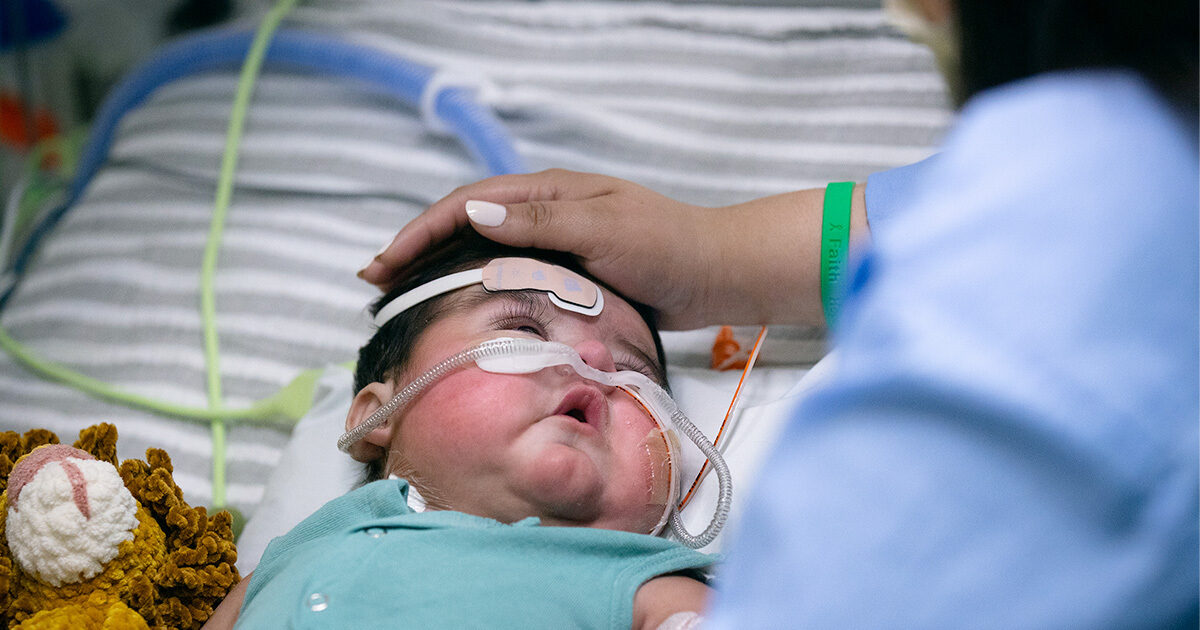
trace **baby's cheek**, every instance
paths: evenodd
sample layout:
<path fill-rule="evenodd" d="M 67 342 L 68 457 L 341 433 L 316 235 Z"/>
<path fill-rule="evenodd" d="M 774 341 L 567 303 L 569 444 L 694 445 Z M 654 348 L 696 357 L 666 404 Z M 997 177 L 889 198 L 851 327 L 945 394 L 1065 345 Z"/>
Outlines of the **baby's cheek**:
<path fill-rule="evenodd" d="M 449 452 L 493 439 L 501 439 L 518 424 L 517 418 L 525 405 L 517 404 L 530 396 L 512 377 L 486 373 L 478 370 L 466 370 L 443 378 L 423 394 L 419 403 L 419 410 L 422 417 L 420 431 L 433 441 L 445 445 Z"/>

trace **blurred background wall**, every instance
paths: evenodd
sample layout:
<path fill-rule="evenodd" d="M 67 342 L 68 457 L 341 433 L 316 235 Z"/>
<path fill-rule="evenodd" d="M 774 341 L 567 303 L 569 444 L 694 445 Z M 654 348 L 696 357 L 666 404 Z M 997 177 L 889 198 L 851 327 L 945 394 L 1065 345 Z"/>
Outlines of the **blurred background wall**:
<path fill-rule="evenodd" d="M 7 197 L 35 143 L 59 135 L 65 135 L 87 125 L 107 90 L 131 67 L 167 38 L 181 32 L 222 22 L 233 17 L 236 8 L 232 0 L 0 0 L 0 191 Z M 46 159 L 57 159 L 52 152 Z"/>

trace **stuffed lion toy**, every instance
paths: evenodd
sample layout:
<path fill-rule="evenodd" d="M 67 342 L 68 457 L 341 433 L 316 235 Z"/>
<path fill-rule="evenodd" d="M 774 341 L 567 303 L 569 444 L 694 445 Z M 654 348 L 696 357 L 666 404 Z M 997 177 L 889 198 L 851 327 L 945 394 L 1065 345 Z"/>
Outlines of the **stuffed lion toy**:
<path fill-rule="evenodd" d="M 189 507 L 173 479 L 171 460 L 163 450 L 147 449 L 145 461 L 127 459 L 116 468 L 116 428 L 106 423 L 84 429 L 73 447 L 62 444 L 52 432 L 36 429 L 23 434 L 0 432 L 0 568 L 0 627 L 30 629 L 154 629 L 199 628 L 238 580 L 230 514 L 224 510 L 209 518 L 204 507 Z"/>

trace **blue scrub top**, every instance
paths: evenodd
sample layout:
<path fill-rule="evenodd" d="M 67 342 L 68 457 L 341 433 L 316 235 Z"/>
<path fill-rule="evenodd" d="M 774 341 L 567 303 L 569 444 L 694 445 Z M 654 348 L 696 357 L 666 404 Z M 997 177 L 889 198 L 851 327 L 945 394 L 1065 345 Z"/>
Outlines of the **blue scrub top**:
<path fill-rule="evenodd" d="M 1196 627 L 1199 581 L 1200 312 L 1197 123 L 1177 116 L 1145 81 L 1130 73 L 1094 71 L 1045 75 L 985 92 L 969 102 L 937 158 L 902 176 L 892 210 L 872 218 L 873 247 L 853 276 L 835 339 L 837 361 L 832 380 L 797 408 L 736 528 L 710 620 L 713 628 L 1047 628 Z M 881 189 L 868 182 L 868 212 L 875 213 Z"/>

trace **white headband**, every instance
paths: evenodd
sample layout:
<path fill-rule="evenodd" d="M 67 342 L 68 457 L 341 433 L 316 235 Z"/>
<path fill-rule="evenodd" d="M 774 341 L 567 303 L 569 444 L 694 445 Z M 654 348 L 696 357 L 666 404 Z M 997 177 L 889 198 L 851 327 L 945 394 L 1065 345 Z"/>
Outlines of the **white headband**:
<path fill-rule="evenodd" d="M 602 311 L 604 304 L 602 291 L 593 281 L 562 267 L 531 258 L 495 258 L 482 268 L 458 272 L 430 281 L 400 295 L 383 306 L 374 317 L 375 324 L 381 327 L 397 315 L 433 297 L 475 284 L 482 284 L 488 292 L 522 290 L 534 290 L 546 292 L 551 302 L 560 308 L 589 316 L 596 316 Z"/>

